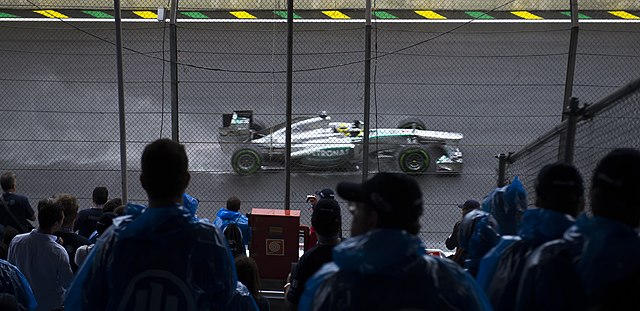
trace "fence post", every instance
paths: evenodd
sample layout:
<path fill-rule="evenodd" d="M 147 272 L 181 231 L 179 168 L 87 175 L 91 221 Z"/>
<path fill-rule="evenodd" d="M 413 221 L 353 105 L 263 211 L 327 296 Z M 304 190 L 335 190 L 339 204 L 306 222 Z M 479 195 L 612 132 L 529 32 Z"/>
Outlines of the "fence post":
<path fill-rule="evenodd" d="M 120 0 L 114 0 L 114 6 L 116 46 L 117 79 L 118 91 L 119 130 L 120 138 L 120 154 L 121 176 L 121 186 L 122 192 L 121 196 L 124 203 L 128 201 L 127 169 L 126 121 L 125 116 L 124 88 L 123 69 L 123 54 L 122 41 L 121 18 Z"/>
<path fill-rule="evenodd" d="M 170 65 L 171 87 L 171 128 L 172 128 L 171 133 L 172 140 L 179 142 L 178 95 L 178 76 L 177 53 L 177 26 L 176 24 L 178 8 L 178 0 L 171 0 L 170 17 Z"/>
<path fill-rule="evenodd" d="M 498 176 L 497 184 L 497 187 L 502 187 L 505 185 L 506 177 L 506 164 L 511 154 L 512 153 L 508 154 L 501 153 L 495 156 L 499 161 Z"/>
<path fill-rule="evenodd" d="M 578 114 L 578 110 L 579 102 L 577 98 L 571 97 L 569 105 L 569 114 L 567 126 L 565 143 L 564 148 L 564 153 L 563 162 L 567 164 L 572 164 L 573 162 L 574 152 L 575 138 L 577 122 Z"/>

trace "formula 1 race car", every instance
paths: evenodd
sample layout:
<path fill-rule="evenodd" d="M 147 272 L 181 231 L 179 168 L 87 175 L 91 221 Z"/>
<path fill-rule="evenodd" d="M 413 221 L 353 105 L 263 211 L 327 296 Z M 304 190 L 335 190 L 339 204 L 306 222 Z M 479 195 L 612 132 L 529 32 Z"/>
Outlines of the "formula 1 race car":
<path fill-rule="evenodd" d="M 463 134 L 450 132 L 428 131 L 420 120 L 408 119 L 400 122 L 397 128 L 369 129 L 369 161 L 382 158 L 396 161 L 399 170 L 408 174 L 422 174 L 427 172 L 444 173 L 461 173 L 463 164 L 462 153 L 454 144 L 463 138 Z M 326 111 L 315 116 L 293 118 L 291 126 L 292 133 L 291 142 L 291 167 L 319 170 L 336 170 L 347 167 L 358 167 L 363 161 L 362 153 L 364 123 L 360 121 L 344 122 L 332 122 Z M 241 175 L 251 175 L 262 169 L 284 169 L 286 133 L 286 122 L 270 127 L 264 127 L 253 119 L 253 112 L 245 110 L 223 115 L 223 125 L 217 133 L 221 149 L 230 155 L 232 170 Z"/>

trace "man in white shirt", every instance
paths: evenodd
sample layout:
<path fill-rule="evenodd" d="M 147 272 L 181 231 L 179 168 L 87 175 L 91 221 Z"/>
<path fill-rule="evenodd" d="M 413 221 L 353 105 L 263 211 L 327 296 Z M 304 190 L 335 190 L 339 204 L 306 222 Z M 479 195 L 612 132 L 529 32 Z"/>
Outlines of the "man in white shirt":
<path fill-rule="evenodd" d="M 30 283 L 38 304 L 37 310 L 50 310 L 62 306 L 65 291 L 69 286 L 73 278 L 73 273 L 70 266 L 67 251 L 57 242 L 58 237 L 52 234 L 59 230 L 64 220 L 63 206 L 51 199 L 43 199 L 38 204 L 38 217 L 39 227 L 28 233 L 18 235 L 14 237 L 9 247 L 8 256 L 8 261 L 18 267 Z"/>

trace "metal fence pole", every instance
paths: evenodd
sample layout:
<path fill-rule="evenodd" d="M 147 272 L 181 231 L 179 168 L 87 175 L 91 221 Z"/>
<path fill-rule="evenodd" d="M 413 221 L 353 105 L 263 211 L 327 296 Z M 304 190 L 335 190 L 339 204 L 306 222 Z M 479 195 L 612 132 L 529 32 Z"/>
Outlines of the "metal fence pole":
<path fill-rule="evenodd" d="M 294 15 L 293 8 L 293 0 L 287 0 L 287 67 L 286 110 L 286 131 L 285 154 L 285 194 L 284 209 L 289 211 L 290 207 L 291 196 L 290 192 L 291 188 L 291 145 L 292 133 L 291 129 L 292 121 L 292 83 L 293 77 L 292 72 L 293 64 L 292 60 L 293 56 L 293 19 Z"/>
<path fill-rule="evenodd" d="M 170 17 L 170 60 L 171 90 L 171 111 L 172 119 L 171 117 L 172 140 L 179 142 L 179 131 L 178 108 L 178 80 L 177 57 L 177 27 L 176 23 L 178 7 L 178 0 L 171 0 Z"/>
<path fill-rule="evenodd" d="M 576 130 L 578 115 L 578 108 L 579 102 L 577 98 L 573 97 L 570 100 L 569 117 L 567 125 L 565 141 L 563 162 L 567 164 L 573 164 L 574 150 Z"/>
<path fill-rule="evenodd" d="M 498 174 L 497 187 L 503 187 L 506 183 L 506 165 L 508 160 L 512 153 L 507 154 L 501 153 L 495 156 L 499 161 Z"/>
<path fill-rule="evenodd" d="M 564 121 L 566 118 L 569 110 L 570 100 L 573 95 L 572 92 L 574 79 L 578 40 L 579 28 L 579 24 L 578 5 L 577 0 L 570 0 L 571 20 L 571 30 L 569 51 L 566 76 L 562 112 L 561 120 Z M 566 132 L 561 133 L 559 141 L 558 158 L 564 157 L 567 151 L 563 149 L 566 144 Z"/>
<path fill-rule="evenodd" d="M 126 132 L 124 94 L 123 69 L 122 37 L 121 20 L 120 0 L 114 0 L 114 10 L 116 37 L 116 52 L 117 74 L 119 117 L 120 150 L 121 177 L 122 199 L 125 204 L 128 200 L 127 171 L 126 140 Z"/>
<path fill-rule="evenodd" d="M 369 159 L 368 156 L 369 152 L 370 110 L 370 88 L 371 66 L 371 0 L 366 0 L 366 10 L 365 14 L 366 18 L 365 27 L 365 56 L 364 99 L 364 122 L 363 149 L 362 182 L 365 182 L 368 178 L 368 174 L 369 168 L 368 163 Z"/>

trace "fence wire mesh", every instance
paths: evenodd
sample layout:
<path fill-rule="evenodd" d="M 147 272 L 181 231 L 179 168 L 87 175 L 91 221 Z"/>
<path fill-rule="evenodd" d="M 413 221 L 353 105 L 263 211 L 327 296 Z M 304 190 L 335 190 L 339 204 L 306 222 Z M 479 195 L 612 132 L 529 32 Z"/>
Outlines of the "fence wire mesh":
<path fill-rule="evenodd" d="M 469 198 L 480 199 L 495 186 L 497 153 L 520 148 L 560 121 L 570 32 L 569 23 L 475 23 L 468 19 L 522 18 L 510 11 L 536 7 L 516 7 L 514 1 L 469 1 L 462 4 L 409 4 L 391 0 L 374 2 L 370 120 L 364 120 L 364 23 L 348 21 L 364 17 L 363 4 L 346 1 L 296 2 L 294 30 L 293 118 L 313 117 L 325 110 L 333 122 L 368 121 L 372 129 L 395 129 L 407 120 L 419 120 L 430 130 L 464 134 L 464 139 L 446 143 L 461 149 L 465 167 L 460 174 L 438 174 L 435 161 L 448 150 L 440 144 L 421 145 L 417 160 L 431 164 L 425 173 L 416 177 L 424 192 L 425 208 L 420 235 L 429 247 L 444 248 L 444 241 L 461 214 L 456 206 Z M 1 151 L 0 170 L 16 172 L 19 191 L 34 201 L 61 192 L 77 194 L 83 207 L 89 207 L 92 188 L 102 185 L 110 189 L 112 197 L 120 196 L 119 135 L 114 22 L 65 20 L 52 12 L 71 16 L 113 17 L 112 7 L 103 2 L 4 1 L 0 1 L 0 8 L 17 8 L 24 11 L 0 10 L 1 14 L 34 16 L 59 7 L 65 10 L 49 12 L 52 21 L 0 21 L 0 65 Z M 227 146 L 218 136 L 224 115 L 239 110 L 251 110 L 255 126 L 273 127 L 286 121 L 286 62 L 287 26 L 284 21 L 286 1 L 180 1 L 178 25 L 179 138 L 189 152 L 192 180 L 187 192 L 200 199 L 199 216 L 213 219 L 228 197 L 236 194 L 243 202 L 243 213 L 255 208 L 284 208 L 285 176 L 274 153 L 267 154 L 276 169 L 266 169 L 246 177 L 234 172 L 232 162 L 235 144 Z M 169 7 L 169 1 L 123 1 L 123 36 L 129 200 L 143 203 L 146 197 L 138 182 L 140 153 L 148 141 L 171 136 L 169 42 L 169 23 L 155 20 L 158 7 Z M 640 69 L 640 31 L 629 23 L 582 25 L 574 92 L 585 102 L 627 83 Z M 293 169 L 290 208 L 302 210 L 302 224 L 311 223 L 306 195 L 346 180 L 361 181 L 359 157 L 353 157 L 351 164 L 322 169 L 302 165 Z M 404 137 L 404 142 L 377 140 L 378 146 L 395 146 L 387 152 L 370 156 L 370 171 L 401 171 L 401 153 L 416 141 Z M 568 4 L 547 2 L 538 14 L 547 18 L 565 18 Z M 557 144 L 550 142 L 530 164 L 529 176 L 554 153 Z M 344 232 L 348 235 L 351 218 L 342 200 Z M 462 20 L 454 23 L 434 23 L 442 17 Z M 589 135 L 599 136 L 603 128 L 593 128 Z M 387 22 L 406 19 L 429 22 Z"/>

